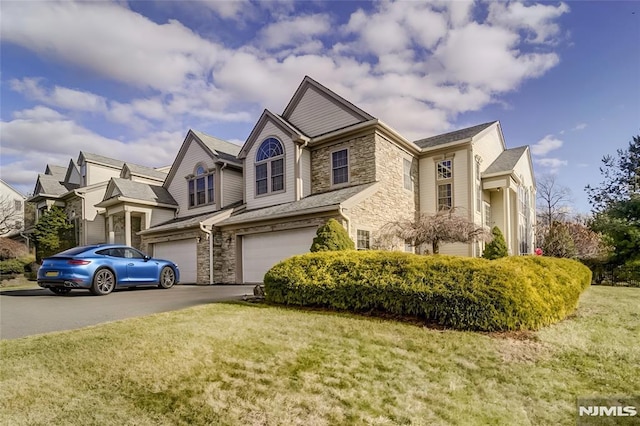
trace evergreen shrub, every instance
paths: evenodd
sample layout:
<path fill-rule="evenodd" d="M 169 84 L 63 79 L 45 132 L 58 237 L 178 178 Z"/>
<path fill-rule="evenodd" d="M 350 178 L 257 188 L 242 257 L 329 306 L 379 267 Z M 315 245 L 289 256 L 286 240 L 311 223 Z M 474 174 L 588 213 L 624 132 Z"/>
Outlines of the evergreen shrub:
<path fill-rule="evenodd" d="M 533 257 L 510 257 L 492 261 L 484 259 L 447 256 L 426 256 L 407 253 L 379 251 L 345 251 L 337 252 L 311 253 L 290 258 L 274 266 L 265 275 L 266 301 L 280 304 L 331 308 L 356 312 L 380 312 L 404 316 L 412 316 L 457 329 L 488 331 L 536 329 L 561 320 L 576 309 L 579 296 L 591 283 L 591 273 L 587 267 L 574 260 Z"/>
<path fill-rule="evenodd" d="M 326 224 L 318 228 L 311 247 L 310 248 L 311 252 L 331 251 L 350 250 L 355 249 L 355 244 L 343 226 L 336 219 L 329 219 Z"/>

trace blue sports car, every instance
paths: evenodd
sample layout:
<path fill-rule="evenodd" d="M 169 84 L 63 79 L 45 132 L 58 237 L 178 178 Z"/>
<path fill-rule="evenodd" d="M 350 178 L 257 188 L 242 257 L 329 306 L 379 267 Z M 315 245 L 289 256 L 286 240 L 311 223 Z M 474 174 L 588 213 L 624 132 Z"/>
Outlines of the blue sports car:
<path fill-rule="evenodd" d="M 73 248 L 44 259 L 42 265 L 38 271 L 37 282 L 40 287 L 47 288 L 55 294 L 67 294 L 73 289 L 87 289 L 96 295 L 105 295 L 111 293 L 115 288 L 145 285 L 156 285 L 161 288 L 168 289 L 179 282 L 179 270 L 177 265 L 171 261 L 151 258 L 135 248 L 121 245 L 92 245 Z"/>

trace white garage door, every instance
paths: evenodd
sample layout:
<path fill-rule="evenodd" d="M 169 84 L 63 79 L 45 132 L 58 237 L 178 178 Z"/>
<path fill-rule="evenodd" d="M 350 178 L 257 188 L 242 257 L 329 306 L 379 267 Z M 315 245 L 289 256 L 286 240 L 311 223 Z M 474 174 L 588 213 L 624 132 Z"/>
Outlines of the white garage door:
<path fill-rule="evenodd" d="M 180 283 L 196 283 L 197 271 L 197 258 L 196 243 L 194 239 L 189 239 L 185 240 L 181 240 L 154 244 L 153 251 L 153 257 L 170 260 L 177 264 L 180 272 Z"/>
<path fill-rule="evenodd" d="M 247 235 L 243 236 L 242 245 L 243 258 L 242 256 L 243 280 L 246 283 L 252 283 L 263 282 L 264 274 L 274 265 L 280 261 L 294 255 L 309 252 L 314 237 L 316 233 L 316 227 Z"/>

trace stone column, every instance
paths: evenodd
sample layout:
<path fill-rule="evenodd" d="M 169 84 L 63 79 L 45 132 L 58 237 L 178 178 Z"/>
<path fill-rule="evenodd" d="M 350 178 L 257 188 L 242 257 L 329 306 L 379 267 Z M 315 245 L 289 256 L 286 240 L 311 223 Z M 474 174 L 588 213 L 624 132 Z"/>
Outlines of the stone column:
<path fill-rule="evenodd" d="M 131 213 L 129 210 L 125 210 L 125 244 L 129 246 L 131 246 Z"/>
<path fill-rule="evenodd" d="M 511 191 L 509 187 L 505 187 L 504 192 L 503 198 L 504 216 L 504 236 L 506 241 L 509 254 L 512 254 L 512 247 L 511 216 L 511 200 L 510 193 Z"/>
<path fill-rule="evenodd" d="M 114 244 L 115 242 L 115 236 L 114 225 L 113 216 L 109 214 L 108 219 L 108 243 L 110 244 Z"/>

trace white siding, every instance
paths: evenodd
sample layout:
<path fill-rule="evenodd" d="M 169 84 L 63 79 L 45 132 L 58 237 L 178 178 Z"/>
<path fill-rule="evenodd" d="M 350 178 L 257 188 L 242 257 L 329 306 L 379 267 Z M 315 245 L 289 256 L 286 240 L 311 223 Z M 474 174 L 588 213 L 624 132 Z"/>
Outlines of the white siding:
<path fill-rule="evenodd" d="M 155 226 L 162 223 L 166 222 L 174 218 L 174 210 L 158 209 L 153 209 L 151 217 L 151 226 Z"/>
<path fill-rule="evenodd" d="M 436 192 L 438 183 L 436 177 L 436 159 L 441 158 L 441 153 L 440 155 L 425 157 L 419 160 L 419 166 L 420 212 L 429 214 L 437 212 L 437 205 Z M 468 150 L 463 149 L 447 154 L 455 154 L 453 158 L 453 205 L 466 215 L 468 215 L 471 207 L 469 205 L 469 188 L 470 170 L 468 170 Z"/>
<path fill-rule="evenodd" d="M 92 163 L 87 163 L 87 179 L 86 186 L 108 181 L 113 177 L 119 177 L 122 169 L 118 168 L 108 167 Z"/>
<path fill-rule="evenodd" d="M 271 122 L 267 122 L 262 131 L 249 151 L 245 163 L 246 167 L 244 171 L 246 184 L 246 203 L 248 209 L 254 209 L 294 201 L 295 197 L 295 175 L 294 171 L 295 163 L 293 140 Z M 255 165 L 256 151 L 264 140 L 269 137 L 275 137 L 282 142 L 285 153 L 285 191 L 273 195 L 269 194 L 263 195 L 256 197 L 255 192 Z"/>
<path fill-rule="evenodd" d="M 497 127 L 496 127 L 490 132 L 489 132 L 482 137 L 473 142 L 473 154 L 479 156 L 482 160 L 480 168 L 481 172 L 484 172 L 504 150 Z"/>
<path fill-rule="evenodd" d="M 450 243 L 448 244 L 441 244 L 439 250 L 441 254 L 445 255 L 466 256 L 472 256 L 471 250 L 472 244 L 460 243 Z"/>
<path fill-rule="evenodd" d="M 318 92 L 315 88 L 309 87 L 306 91 L 287 120 L 307 135 L 313 137 L 363 121 L 346 108 Z"/>
<path fill-rule="evenodd" d="M 303 184 L 301 197 L 307 196 L 311 194 L 311 153 L 307 148 L 302 149 L 301 164 L 301 176 Z"/>
<path fill-rule="evenodd" d="M 227 169 L 222 170 L 223 176 L 222 183 L 223 187 L 221 189 L 223 192 L 223 204 L 221 207 L 232 204 L 243 199 L 243 186 L 242 173 L 235 170 Z"/>
<path fill-rule="evenodd" d="M 191 140 L 186 152 L 180 163 L 176 172 L 167 189 L 179 205 L 179 210 L 178 217 L 190 216 L 204 213 L 215 210 L 215 206 L 208 205 L 196 208 L 189 208 L 188 203 L 188 183 L 185 177 L 194 173 L 195 166 L 199 163 L 203 164 L 208 168 L 214 168 L 214 161 L 208 153 L 196 142 Z M 215 184 L 219 183 L 217 178 Z"/>

